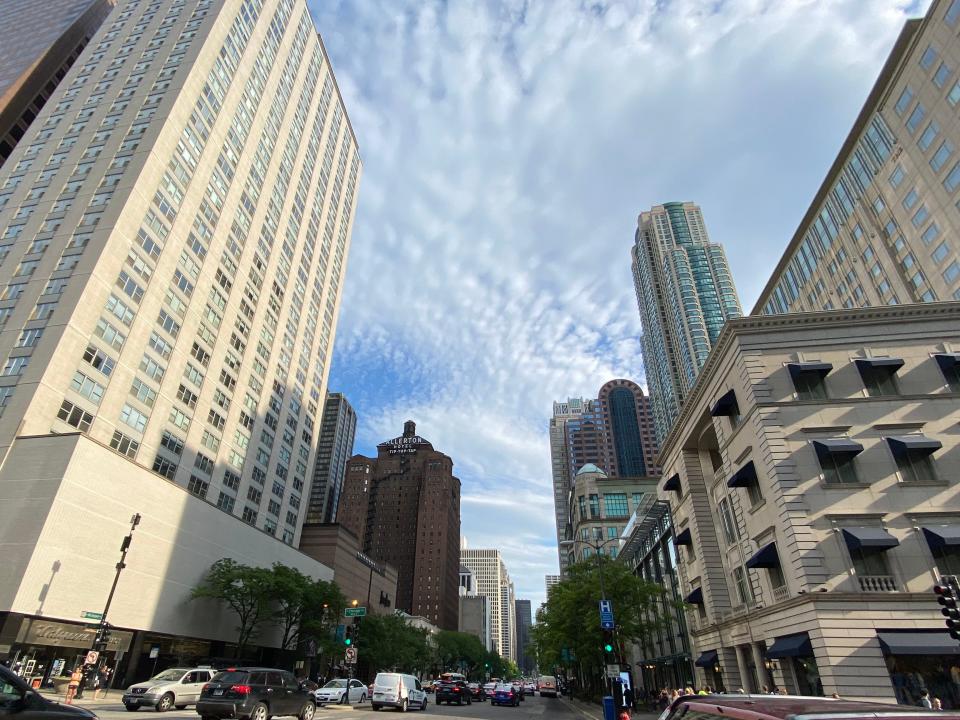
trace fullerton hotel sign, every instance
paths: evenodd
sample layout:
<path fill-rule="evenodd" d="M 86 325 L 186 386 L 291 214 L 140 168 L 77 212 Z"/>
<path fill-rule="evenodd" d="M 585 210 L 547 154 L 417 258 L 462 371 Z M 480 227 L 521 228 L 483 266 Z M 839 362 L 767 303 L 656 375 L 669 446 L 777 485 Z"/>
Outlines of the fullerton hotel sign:
<path fill-rule="evenodd" d="M 431 445 L 428 441 L 416 434 L 411 436 L 401 436 L 380 444 L 377 449 L 385 449 L 391 455 L 400 455 L 415 454 L 420 446 L 425 445 Z"/>

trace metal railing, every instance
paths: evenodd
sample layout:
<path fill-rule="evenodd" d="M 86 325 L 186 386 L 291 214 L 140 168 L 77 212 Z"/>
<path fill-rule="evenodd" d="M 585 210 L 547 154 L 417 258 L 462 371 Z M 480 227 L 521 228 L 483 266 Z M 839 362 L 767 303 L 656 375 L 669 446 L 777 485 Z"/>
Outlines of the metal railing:
<path fill-rule="evenodd" d="M 788 585 L 784 585 L 779 587 L 773 588 L 772 592 L 773 598 L 775 602 L 781 602 L 787 600 L 790 596 Z"/>
<path fill-rule="evenodd" d="M 861 592 L 893 592 L 898 590 L 894 577 L 889 575 L 857 575 Z"/>

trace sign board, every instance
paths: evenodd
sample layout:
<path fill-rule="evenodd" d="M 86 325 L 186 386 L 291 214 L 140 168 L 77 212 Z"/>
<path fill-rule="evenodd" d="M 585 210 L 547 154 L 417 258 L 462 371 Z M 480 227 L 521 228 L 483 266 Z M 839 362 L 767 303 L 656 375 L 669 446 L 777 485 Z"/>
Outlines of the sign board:
<path fill-rule="evenodd" d="M 150 648 L 149 654 L 149 658 L 154 659 L 158 658 L 160 650 L 160 646 L 155 645 Z"/>
<path fill-rule="evenodd" d="M 335 634 L 335 638 L 338 643 L 343 641 L 345 638 L 345 624 L 338 624 Z"/>
<path fill-rule="evenodd" d="M 90 649 L 95 641 L 96 627 L 86 627 L 81 625 L 38 619 L 24 618 L 17 639 L 17 643 L 55 647 L 66 647 L 84 649 Z M 114 652 L 127 652 L 132 642 L 133 632 L 113 629 L 107 643 L 106 650 Z"/>
<path fill-rule="evenodd" d="M 350 647 L 345 650 L 345 662 L 349 664 L 355 664 L 357 661 L 357 649 L 354 647 Z"/>
<path fill-rule="evenodd" d="M 601 627 L 606 630 L 610 630 L 614 629 L 615 625 L 611 602 L 608 600 L 601 600 L 599 604 Z"/>
<path fill-rule="evenodd" d="M 391 455 L 409 455 L 416 454 L 418 450 L 421 446 L 430 446 L 429 442 L 423 438 L 416 435 L 398 437 L 378 445 L 378 450 L 385 450 Z"/>
<path fill-rule="evenodd" d="M 611 664 L 606 666 L 606 676 L 611 679 L 620 679 L 620 668 L 619 664 Z"/>
<path fill-rule="evenodd" d="M 103 614 L 99 612 L 85 611 L 81 611 L 81 618 L 91 620 L 98 620 L 98 621 L 103 619 Z"/>
<path fill-rule="evenodd" d="M 367 607 L 353 607 L 351 608 L 346 608 L 344 612 L 345 617 L 361 617 L 366 616 L 367 612 Z"/>
<path fill-rule="evenodd" d="M 85 659 L 85 663 L 89 665 L 96 664 L 99 656 L 99 652 L 92 650 L 86 653 Z"/>

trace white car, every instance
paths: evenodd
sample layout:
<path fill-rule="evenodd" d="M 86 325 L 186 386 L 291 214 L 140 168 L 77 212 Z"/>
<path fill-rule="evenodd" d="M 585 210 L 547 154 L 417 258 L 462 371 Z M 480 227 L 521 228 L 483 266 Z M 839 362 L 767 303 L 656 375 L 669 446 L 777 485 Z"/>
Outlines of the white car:
<path fill-rule="evenodd" d="M 398 708 L 404 712 L 411 709 L 425 710 L 427 705 L 427 696 L 420 682 L 415 676 L 401 673 L 381 673 L 377 674 L 374 684 L 374 691 L 371 699 L 372 709 L 377 711 L 386 706 Z"/>
<path fill-rule="evenodd" d="M 314 692 L 317 705 L 328 703 L 344 704 L 365 703 L 367 699 L 367 687 L 357 679 L 333 679 Z"/>
<path fill-rule="evenodd" d="M 122 701 L 127 710 L 133 712 L 142 707 L 153 707 L 160 713 L 174 708 L 182 709 L 189 705 L 196 704 L 204 685 L 211 680 L 216 671 L 210 668 L 172 668 L 163 671 L 149 680 L 129 686 L 122 697 Z"/>
<path fill-rule="evenodd" d="M 526 694 L 535 695 L 537 687 L 535 682 L 531 681 L 526 681 L 524 684 L 524 689 Z"/>

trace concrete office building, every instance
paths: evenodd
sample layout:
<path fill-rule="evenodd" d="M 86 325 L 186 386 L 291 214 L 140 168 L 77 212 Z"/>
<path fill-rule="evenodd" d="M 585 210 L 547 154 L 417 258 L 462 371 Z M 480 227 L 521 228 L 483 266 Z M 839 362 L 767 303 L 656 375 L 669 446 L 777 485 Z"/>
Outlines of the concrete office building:
<path fill-rule="evenodd" d="M 278 559 L 323 574 L 330 571 L 293 550 L 303 521 L 303 500 L 324 393 L 360 172 L 357 147 L 323 47 L 304 0 L 120 2 L 67 74 L 0 172 L 0 353 L 0 448 L 6 458 L 0 476 L 0 542 L 8 549 L 0 611 L 76 620 L 109 590 L 116 547 L 133 506 L 167 544 L 148 560 L 158 585 L 138 592 L 145 609 L 110 620 L 121 627 L 211 638 L 222 627 L 185 601 L 210 560 L 226 556 L 269 564 Z M 48 582 L 55 559 L 62 567 L 50 593 L 89 587 L 61 607 L 50 599 L 38 609 L 39 576 Z M 29 463 L 40 447 L 49 448 L 50 467 L 64 467 L 61 479 Z M 85 478 L 89 492 L 67 497 L 77 476 Z M 154 616 L 155 607 L 169 603 L 177 613 Z M 77 582 L 64 568 L 77 557 Z M 50 482 L 23 483 L 34 473 Z M 43 531 L 23 527 L 27 517 Z"/>
<path fill-rule="evenodd" d="M 548 599 L 550 594 L 551 589 L 561 581 L 561 575 L 545 575 L 545 594 Z"/>
<path fill-rule="evenodd" d="M 460 548 L 460 480 L 453 475 L 453 461 L 417 434 L 414 421 L 404 423 L 403 435 L 378 445 L 376 459 L 358 455 L 349 460 L 337 515 L 339 523 L 363 540 L 363 550 L 368 556 L 396 567 L 398 572 L 396 609 L 425 618 L 443 630 L 456 630 L 458 623 Z"/>
<path fill-rule="evenodd" d="M 490 634 L 491 614 L 491 605 L 487 597 L 479 595 L 461 595 L 459 599 L 459 612 L 458 631 L 476 636 L 488 651 L 494 649 Z"/>
<path fill-rule="evenodd" d="M 511 657 L 515 610 L 513 606 L 513 585 L 499 549 L 477 549 L 461 547 L 460 554 L 460 562 L 469 569 L 473 577 L 477 595 L 487 598 L 490 608 L 490 633 L 494 650 L 503 657 Z"/>
<path fill-rule="evenodd" d="M 530 630 L 532 626 L 532 615 L 531 600 L 517 599 L 515 603 L 516 643 L 516 662 L 522 674 L 529 676 L 533 674 L 535 667 L 535 662 L 530 650 Z"/>
<path fill-rule="evenodd" d="M 601 386 L 597 399 L 570 398 L 565 402 L 555 402 L 550 432 L 555 511 L 561 575 L 565 570 L 569 552 L 565 530 L 569 513 L 568 494 L 575 474 L 583 465 L 594 464 L 612 477 L 632 477 L 659 474 L 655 461 L 656 446 L 650 400 L 636 383 L 625 379 L 615 379 Z"/>
<path fill-rule="evenodd" d="M 710 242 L 699 205 L 689 202 L 674 202 L 656 206 L 640 214 L 631 255 L 633 276 L 643 330 L 642 349 L 657 441 L 661 442 L 669 430 L 725 322 L 742 314 L 737 294 L 722 245 Z"/>
<path fill-rule="evenodd" d="M 790 692 L 917 703 L 924 688 L 948 707 L 960 707 L 960 659 L 932 590 L 942 575 L 960 573 L 960 496 L 954 479 L 960 471 L 960 436 L 955 432 L 960 388 L 960 303 L 936 303 L 772 316 L 755 316 L 731 321 L 723 331 L 659 457 L 667 477 L 659 496 L 672 506 L 679 574 L 698 671 L 697 683 L 756 692 L 762 685 L 784 687 Z"/>
<path fill-rule="evenodd" d="M 0 5 L 0 36 L 3 40 L 0 50 L 0 168 L 6 160 L 54 91 L 114 6 L 114 0 L 7 0 Z"/>
<path fill-rule="evenodd" d="M 339 393 L 327 393 L 318 439 L 312 482 L 306 516 L 306 523 L 335 523 L 339 499 L 348 460 L 352 456 L 357 422 L 356 413 L 345 397 Z"/>
<path fill-rule="evenodd" d="M 960 299 L 960 219 L 956 208 L 960 195 L 960 127 L 955 118 L 960 98 L 960 38 L 960 8 L 954 0 L 933 0 L 925 17 L 907 21 L 837 156 L 752 312 L 771 314 Z"/>

